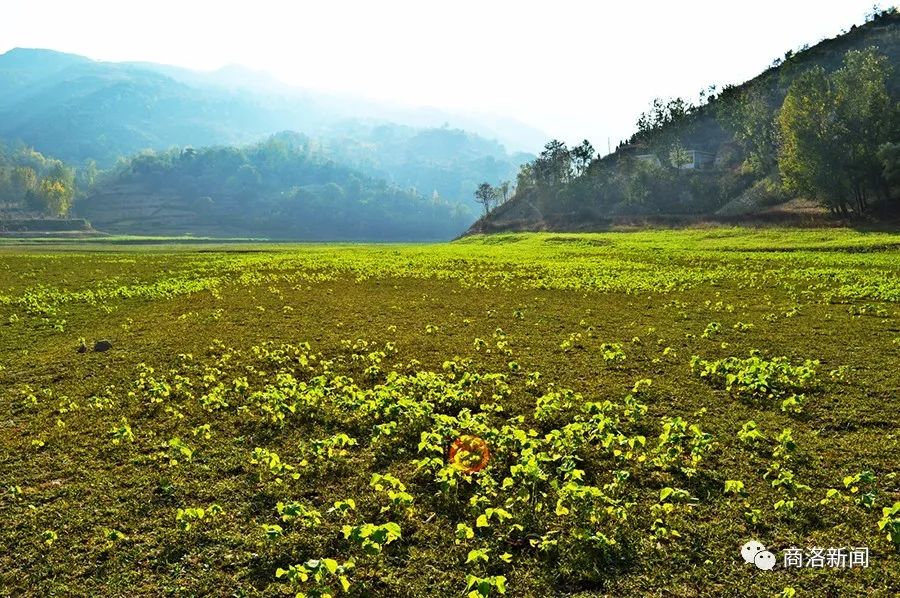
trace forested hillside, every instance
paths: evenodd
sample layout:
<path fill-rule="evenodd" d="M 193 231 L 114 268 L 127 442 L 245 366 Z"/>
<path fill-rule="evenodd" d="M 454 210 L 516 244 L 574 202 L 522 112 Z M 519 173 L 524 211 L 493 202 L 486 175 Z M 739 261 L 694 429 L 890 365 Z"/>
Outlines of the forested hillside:
<path fill-rule="evenodd" d="M 7 214 L 43 216 L 59 216 L 67 214 L 71 209 L 76 187 L 75 170 L 59 160 L 47 157 L 29 148 L 22 148 L 17 151 L 8 150 L 0 145 L 0 218 Z M 96 168 L 87 168 L 82 173 L 82 177 L 93 177 L 96 173 Z"/>
<path fill-rule="evenodd" d="M 900 165 L 900 71 L 900 14 L 891 9 L 872 14 L 865 24 L 814 46 L 788 52 L 757 78 L 738 86 L 705 89 L 698 105 L 681 98 L 657 100 L 637 121 L 637 132 L 608 156 L 599 159 L 588 141 L 572 149 L 557 141 L 548 143 L 538 158 L 522 167 L 517 178 L 517 191 L 510 201 L 500 206 L 490 187 L 478 192 L 490 213 L 472 227 L 471 232 L 507 230 L 573 230 L 601 228 L 618 219 L 638 216 L 726 218 L 754 217 L 801 200 L 821 206 L 823 217 L 880 217 L 897 209 Z"/>
<path fill-rule="evenodd" d="M 107 232 L 155 234 L 197 234 L 315 240 L 432 240 L 449 238 L 462 232 L 474 217 L 470 209 L 438 198 L 425 197 L 358 172 L 329 159 L 308 137 L 294 133 L 282 133 L 259 143 L 242 147 L 229 146 L 149 152 L 133 157 L 100 177 L 89 195 L 77 202 L 75 213 L 90 220 L 94 227 Z"/>
<path fill-rule="evenodd" d="M 510 124 L 499 118 L 494 122 L 432 111 L 410 110 L 408 114 L 372 103 L 291 88 L 257 73 L 233 67 L 207 74 L 158 64 L 97 62 L 83 57 L 46 50 L 14 49 L 0 56 L 0 138 L 10 145 L 20 143 L 82 169 L 92 160 L 102 169 L 146 149 L 161 151 L 176 147 L 249 144 L 286 129 L 301 132 L 314 140 L 331 158 L 372 176 L 429 197 L 436 193 L 445 199 L 474 206 L 470 190 L 482 180 L 499 181 L 513 179 L 520 165 L 534 156 L 526 154 L 510 154 L 502 144 L 477 133 L 492 135 L 511 130 Z M 521 125 L 529 140 L 543 137 Z M 462 131 L 460 125 L 477 127 L 471 131 Z M 516 144 L 516 136 L 502 135 Z"/>
<path fill-rule="evenodd" d="M 476 213 L 472 198 L 472 191 L 481 181 L 488 180 L 497 184 L 514 181 L 519 168 L 533 159 L 534 155 L 520 152 L 508 155 L 501 143 L 458 129 L 444 128 L 422 129 L 412 127 L 349 122 L 333 130 L 333 136 L 323 142 L 322 150 L 336 161 L 354 168 L 370 176 L 382 178 L 430 197 L 436 194 L 444 199 L 461 200 Z"/>

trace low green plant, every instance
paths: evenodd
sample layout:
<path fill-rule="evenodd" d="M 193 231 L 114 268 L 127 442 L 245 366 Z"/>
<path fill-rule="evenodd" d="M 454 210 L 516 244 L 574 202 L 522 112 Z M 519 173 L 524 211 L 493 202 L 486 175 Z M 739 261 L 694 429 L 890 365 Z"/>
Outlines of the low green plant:
<path fill-rule="evenodd" d="M 506 584 L 507 580 L 505 576 L 499 575 L 481 577 L 470 574 L 466 576 L 466 591 L 469 592 L 467 598 L 488 598 L 494 590 L 499 594 L 506 594 Z"/>
<path fill-rule="evenodd" d="M 267 540 L 275 540 L 283 535 L 284 531 L 280 525 L 274 524 L 261 524 L 261 528 Z"/>
<path fill-rule="evenodd" d="M 344 537 L 362 548 L 365 553 L 371 555 L 378 555 L 383 551 L 384 547 L 401 538 L 401 528 L 397 523 L 389 522 L 388 523 L 377 525 L 369 523 L 365 523 L 355 526 L 345 525 L 342 529 Z"/>
<path fill-rule="evenodd" d="M 717 322 L 710 322 L 706 327 L 704 331 L 701 335 L 701 338 L 707 339 L 721 331 L 722 327 L 721 323 Z"/>
<path fill-rule="evenodd" d="M 558 347 L 564 352 L 568 352 L 574 349 L 583 349 L 584 347 L 582 341 L 582 333 L 570 333 L 568 337 L 564 340 L 562 342 Z"/>
<path fill-rule="evenodd" d="M 755 421 L 749 419 L 742 427 L 737 434 L 739 440 L 746 445 L 752 446 L 766 441 L 767 439 L 765 435 L 760 431 Z"/>
<path fill-rule="evenodd" d="M 110 436 L 112 437 L 111 442 L 114 446 L 124 442 L 134 442 L 134 435 L 127 419 L 128 418 L 122 417 L 120 422 L 120 426 L 112 428 L 109 432 Z"/>
<path fill-rule="evenodd" d="M 827 504 L 835 500 L 851 501 L 858 506 L 868 509 L 873 509 L 877 498 L 876 476 L 871 470 L 866 470 L 855 474 L 846 476 L 842 480 L 846 495 L 841 490 L 834 488 L 828 490 L 825 497 L 819 504 Z"/>
<path fill-rule="evenodd" d="M 276 484 L 281 484 L 286 475 L 293 479 L 299 479 L 300 474 L 296 472 L 294 466 L 284 463 L 276 452 L 260 447 L 255 447 L 251 455 L 250 464 L 256 466 L 259 482 L 270 477 L 274 480 Z M 301 465 L 305 465 L 304 461 Z"/>
<path fill-rule="evenodd" d="M 170 455 L 169 464 L 176 467 L 179 463 L 179 457 L 189 462 L 193 459 L 194 451 L 188 446 L 178 437 L 174 437 L 169 441 L 167 445 L 170 450 Z"/>
<path fill-rule="evenodd" d="M 745 486 L 743 482 L 739 480 L 726 480 L 724 484 L 724 494 L 742 495 L 746 494 Z"/>
<path fill-rule="evenodd" d="M 604 361 L 608 363 L 614 363 L 626 361 L 626 355 L 621 344 L 619 343 L 603 343 L 600 347 L 601 354 Z"/>
<path fill-rule="evenodd" d="M 351 587 L 348 573 L 356 566 L 352 559 L 348 560 L 341 564 L 335 559 L 311 559 L 302 564 L 290 565 L 287 569 L 277 568 L 275 575 L 277 579 L 283 579 L 294 588 L 298 589 L 296 598 L 331 598 L 335 593 L 337 587 L 344 593 L 348 593 Z"/>
<path fill-rule="evenodd" d="M 663 419 L 663 430 L 659 437 L 658 445 L 654 450 L 653 464 L 662 469 L 676 468 L 689 477 L 696 473 L 696 468 L 712 447 L 712 435 L 705 432 L 696 424 L 689 424 L 680 417 Z"/>
<path fill-rule="evenodd" d="M 477 517 L 476 524 L 476 528 L 488 528 L 492 526 L 492 522 L 500 523 L 512 519 L 513 515 L 505 509 L 497 507 L 499 508 L 488 508 L 481 514 Z"/>
<path fill-rule="evenodd" d="M 8 485 L 7 488 L 7 492 L 12 498 L 12 499 L 17 501 L 21 499 L 24 494 L 22 488 L 18 485 Z"/>
<path fill-rule="evenodd" d="M 697 356 L 693 356 L 691 362 L 691 370 L 702 379 L 737 396 L 758 399 L 781 399 L 790 394 L 811 388 L 816 383 L 816 372 L 819 362 L 815 360 L 806 360 L 802 365 L 792 365 L 786 357 L 778 357 L 768 360 L 755 355 L 745 359 L 733 357 L 717 360 L 704 360 Z"/>
<path fill-rule="evenodd" d="M 878 529 L 886 533 L 886 538 L 891 541 L 898 550 L 900 550 L 900 500 L 891 506 L 882 508 L 882 517 L 878 523 Z"/>
<path fill-rule="evenodd" d="M 348 447 L 357 446 L 357 440 L 344 433 L 339 433 L 330 437 L 312 441 L 309 447 L 310 453 L 317 458 L 321 459 L 325 458 L 330 459 L 347 456 L 348 452 Z"/>
<path fill-rule="evenodd" d="M 219 516 L 224 512 L 221 506 L 213 502 L 208 508 L 196 507 L 180 508 L 177 510 L 175 520 L 181 530 L 187 532 L 201 522 L 208 521 Z"/>
<path fill-rule="evenodd" d="M 103 535 L 105 539 L 114 544 L 123 541 L 128 540 L 128 536 L 124 533 L 116 529 L 110 528 L 104 528 Z"/>
<path fill-rule="evenodd" d="M 356 501 L 351 498 L 340 500 L 334 502 L 333 506 L 328 509 L 328 513 L 337 513 L 341 515 L 345 515 L 356 510 Z"/>
<path fill-rule="evenodd" d="M 283 522 L 287 522 L 299 527 L 309 528 L 313 528 L 321 524 L 322 518 L 321 514 L 318 510 L 298 502 L 291 502 L 287 503 L 281 502 L 277 502 L 276 509 Z"/>

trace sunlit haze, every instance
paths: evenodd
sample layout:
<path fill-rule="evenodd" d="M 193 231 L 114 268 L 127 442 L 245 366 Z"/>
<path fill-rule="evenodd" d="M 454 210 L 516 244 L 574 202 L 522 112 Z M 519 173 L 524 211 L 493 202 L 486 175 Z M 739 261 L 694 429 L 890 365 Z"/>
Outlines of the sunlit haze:
<path fill-rule="evenodd" d="M 628 2 L 606 3 L 564 0 L 542 2 L 463 0 L 451 3 L 404 1 L 255 2 L 249 3 L 158 1 L 153 3 L 28 1 L 5 4 L 0 27 L 0 52 L 16 47 L 41 47 L 80 54 L 104 61 L 153 61 L 209 71 L 233 63 L 268 72 L 287 83 L 308 88 L 345 92 L 390 102 L 509 116 L 572 143 L 587 136 L 605 153 L 608 137 L 613 144 L 632 133 L 636 116 L 655 97 L 684 96 L 694 98 L 703 87 L 741 82 L 760 72 L 786 51 L 836 35 L 865 19 L 873 0 L 721 2 Z"/>

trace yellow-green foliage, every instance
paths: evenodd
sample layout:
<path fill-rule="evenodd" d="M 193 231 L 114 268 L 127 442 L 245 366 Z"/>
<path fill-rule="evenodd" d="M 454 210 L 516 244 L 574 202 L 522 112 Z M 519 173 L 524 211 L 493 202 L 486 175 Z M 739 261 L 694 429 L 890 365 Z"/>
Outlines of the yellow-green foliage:
<path fill-rule="evenodd" d="M 108 245 L 1 249 L 0 258 L 0 505 L 9 523 L 1 532 L 0 587 L 17 595 L 221 595 L 498 596 L 709 594 L 748 586 L 738 547 L 750 539 L 782 546 L 869 546 L 871 567 L 846 574 L 805 569 L 790 573 L 798 592 L 885 595 L 900 584 L 897 513 L 898 424 L 890 408 L 900 382 L 897 372 L 900 242 L 889 233 L 716 229 L 579 235 L 503 235 L 440 245 L 237 245 L 197 248 Z M 483 438 L 491 453 L 486 467 L 474 475 L 447 462 L 448 447 L 463 434 Z M 783 591 L 783 576 L 754 575 L 752 591 L 771 596 Z M 105 353 L 90 350 L 101 337 L 113 343 Z"/>

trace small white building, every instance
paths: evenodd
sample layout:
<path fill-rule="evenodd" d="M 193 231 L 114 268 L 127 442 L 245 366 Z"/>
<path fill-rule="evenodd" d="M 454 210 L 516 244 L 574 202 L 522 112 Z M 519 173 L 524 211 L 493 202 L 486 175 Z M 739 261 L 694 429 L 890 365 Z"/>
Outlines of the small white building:
<path fill-rule="evenodd" d="M 713 167 L 715 160 L 715 153 L 689 149 L 685 151 L 689 160 L 680 166 L 681 169 L 704 169 Z M 647 154 L 639 154 L 635 156 L 636 160 L 653 164 L 655 166 L 662 166 L 662 162 L 656 154 L 649 153 Z"/>
<path fill-rule="evenodd" d="M 698 169 L 709 168 L 714 165 L 715 157 L 714 153 L 697 150 L 687 150 L 687 154 L 691 157 L 691 161 L 679 166 L 683 169 Z"/>

